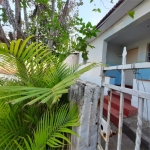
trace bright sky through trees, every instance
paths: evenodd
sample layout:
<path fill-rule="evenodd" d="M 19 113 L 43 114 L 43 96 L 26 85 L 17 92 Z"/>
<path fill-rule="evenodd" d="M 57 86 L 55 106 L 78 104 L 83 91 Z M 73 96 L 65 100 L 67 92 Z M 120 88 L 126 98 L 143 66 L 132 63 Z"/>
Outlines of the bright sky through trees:
<path fill-rule="evenodd" d="M 90 0 L 83 0 L 84 3 L 81 7 L 80 5 L 79 12 L 79 16 L 86 22 L 90 21 L 93 25 L 96 25 L 103 17 L 103 15 L 104 17 L 106 13 L 107 14 L 110 9 L 119 1 L 117 0 L 113 0 L 113 3 L 111 3 L 111 0 L 95 0 L 91 3 L 90 4 Z M 99 8 L 101 9 L 101 13 L 96 12 L 92 11 L 95 8 Z M 94 6 L 95 5 L 97 6 Z"/>

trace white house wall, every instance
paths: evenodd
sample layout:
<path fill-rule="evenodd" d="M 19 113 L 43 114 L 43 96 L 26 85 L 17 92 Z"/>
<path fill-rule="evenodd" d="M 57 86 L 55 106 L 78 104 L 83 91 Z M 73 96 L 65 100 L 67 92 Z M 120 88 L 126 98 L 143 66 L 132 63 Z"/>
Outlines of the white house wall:
<path fill-rule="evenodd" d="M 108 42 L 108 47 L 107 51 L 106 60 L 107 65 L 112 65 L 110 66 L 114 65 L 118 65 L 122 63 L 122 59 L 121 55 L 122 57 L 123 47 L 121 46 L 115 45 L 110 43 L 110 45 Z"/>
<path fill-rule="evenodd" d="M 150 83 L 150 81 L 146 81 L 138 80 L 134 79 L 133 82 L 133 88 L 134 90 L 138 90 L 139 87 L 139 90 L 145 92 L 145 91 L 150 93 L 150 87 L 149 89 Z M 150 108 L 149 110 L 150 106 L 150 101 L 145 99 L 144 102 L 144 109 L 143 116 L 145 119 L 150 121 Z M 134 106 L 138 108 L 138 98 L 134 96 L 132 96 L 132 101 L 131 102 L 132 106 Z"/>
<path fill-rule="evenodd" d="M 138 55 L 137 62 L 134 63 L 138 63 L 145 62 L 147 58 L 147 44 L 150 43 L 150 37 L 146 36 L 145 38 L 143 37 L 139 37 L 139 39 L 135 41 L 124 45 L 125 46 L 127 47 L 127 50 L 129 50 L 137 48 L 138 50 Z M 121 58 L 123 47 L 121 46 L 110 43 L 108 43 L 107 55 L 106 60 L 107 58 L 106 64 L 110 66 L 117 65 L 121 64 L 122 60 L 122 56 Z M 106 72 L 106 76 L 115 76 L 116 78 L 115 84 L 120 85 L 121 83 L 121 73 L 116 70 L 112 70 L 114 71 L 108 71 Z M 136 78 L 141 79 L 145 79 L 149 80 L 150 78 L 150 69 L 139 69 L 138 72 L 140 73 L 140 77 L 139 75 L 136 75 Z"/>
<path fill-rule="evenodd" d="M 78 64 L 79 58 L 79 54 L 77 53 L 72 53 L 74 54 L 70 54 L 64 61 L 67 65 L 71 66 L 72 65 Z"/>
<path fill-rule="evenodd" d="M 148 38 L 144 38 L 146 39 L 141 38 L 140 41 L 134 42 L 133 44 L 133 42 L 129 44 L 126 45 L 127 49 L 130 50 L 136 48 L 138 48 L 138 62 L 145 62 L 147 58 L 146 59 L 147 55 L 147 44 L 150 43 L 150 37 Z"/>
<path fill-rule="evenodd" d="M 81 75 L 80 79 L 84 81 L 89 81 L 98 85 L 101 86 L 101 82 L 100 78 L 101 80 L 100 75 L 100 67 L 96 67 L 87 72 L 82 75 Z M 85 66 L 84 64 L 83 67 Z"/>
<path fill-rule="evenodd" d="M 141 4 L 134 8 L 135 12 L 134 19 L 130 18 L 128 14 L 123 17 L 116 23 L 111 27 L 108 29 L 103 33 L 97 37 L 97 38 L 90 42 L 90 45 L 92 45 L 96 48 L 92 49 L 90 48 L 86 49 L 89 51 L 89 62 L 102 62 L 104 65 L 106 62 L 107 44 L 106 40 L 107 41 L 110 40 L 115 35 L 116 37 L 116 33 L 118 33 L 122 31 L 122 29 L 124 29 L 130 25 L 134 26 L 142 20 L 142 21 L 147 18 L 143 17 L 140 21 L 139 19 L 141 18 L 141 17 L 146 15 L 146 14 L 150 13 L 150 8 L 149 10 L 150 2 L 149 0 L 146 0 L 141 3 Z M 94 73 L 90 75 L 90 72 L 89 75 L 86 75 L 86 80 L 90 81 L 94 80 L 94 84 L 96 81 L 96 80 L 100 78 L 99 75 L 100 68 L 97 68 L 95 72 L 95 75 Z M 130 10 L 127 10 L 127 14 L 128 12 Z M 80 58 L 79 58 L 80 61 L 82 59 Z M 111 18 L 112 17 L 108 18 L 111 19 Z M 142 60 L 144 57 L 143 55 L 143 57 Z M 91 79 L 94 78 L 96 79 Z M 81 55 L 79 56 L 81 57 Z M 139 21 L 136 21 L 137 20 Z"/>
<path fill-rule="evenodd" d="M 137 47 L 138 49 L 138 58 L 137 62 L 142 63 L 140 62 L 145 62 L 147 59 L 147 44 L 150 43 L 150 37 L 148 38 L 141 39 L 141 40 L 127 45 L 127 48 L 128 50 L 133 49 Z M 139 75 L 138 73 L 136 76 L 137 79 L 141 79 L 150 80 L 150 69 L 139 69 L 138 71 Z"/>
<path fill-rule="evenodd" d="M 95 54 L 92 54 L 92 57 L 91 59 L 91 56 L 89 56 L 89 60 L 90 61 L 94 59 L 92 59 L 93 58 L 94 57 L 96 61 L 100 62 L 103 60 L 101 59 L 98 60 L 96 59 L 101 57 L 97 56 L 96 55 L 100 54 L 101 56 L 102 52 L 103 42 L 104 41 L 106 40 L 114 34 L 118 32 L 129 25 L 133 23 L 133 27 L 134 26 L 134 22 L 143 16 L 149 13 L 150 13 L 150 8 L 149 10 L 150 2 L 149 0 L 147 0 L 143 2 L 138 6 L 134 9 L 135 11 L 134 19 L 130 18 L 128 14 L 126 15 L 110 28 L 101 35 L 95 39 L 91 42 L 89 43 L 94 46 L 95 46 L 95 49 L 88 48 L 89 52 L 90 50 L 89 54 L 93 53 Z M 100 52 L 97 52 L 98 51 Z"/>
<path fill-rule="evenodd" d="M 81 64 L 83 63 L 82 53 L 80 51 L 79 56 L 78 63 Z"/>
<path fill-rule="evenodd" d="M 103 42 L 100 37 L 96 39 L 89 44 L 93 46 L 96 47 L 92 49 L 89 47 L 86 49 L 89 51 L 89 55 L 87 56 L 89 56 L 89 60 L 87 61 L 92 62 L 101 62 L 101 58 L 103 47 Z"/>
<path fill-rule="evenodd" d="M 101 66 L 106 65 L 106 60 L 107 46 L 107 42 L 104 41 L 99 39 L 99 38 L 96 39 L 89 44 L 94 45 L 95 48 L 91 49 L 89 46 L 87 50 L 89 51 L 88 59 L 89 58 L 87 62 L 89 63 L 96 62 L 100 64 L 99 67 L 94 68 L 87 72 L 83 74 L 83 75 L 79 78 L 83 80 L 92 82 L 98 85 L 100 85 L 101 81 L 100 83 L 100 70 Z M 82 59 L 80 57 L 79 61 L 80 63 Z M 81 54 L 80 55 L 81 57 Z"/>
<path fill-rule="evenodd" d="M 114 34 L 120 31 L 129 25 L 132 25 L 133 26 L 141 22 L 140 21 L 140 19 L 138 22 L 134 22 L 137 20 L 149 13 L 150 13 L 150 8 L 149 10 L 150 2 L 149 0 L 146 0 L 141 3 L 141 4 L 134 8 L 135 13 L 134 18 L 133 20 L 128 14 L 128 9 L 127 11 L 127 15 L 126 15 L 123 17 L 110 28 L 101 35 L 100 35 L 104 40 L 108 38 Z M 141 19 L 142 22 L 144 20 L 142 19 Z"/>
<path fill-rule="evenodd" d="M 109 43 L 108 42 L 108 46 L 106 60 L 106 65 L 111 66 L 118 65 L 122 64 L 122 57 L 123 47 L 121 46 L 116 45 Z M 117 70 L 113 70 L 109 71 L 106 71 L 105 75 L 108 76 L 114 77 L 116 78 L 111 78 L 115 80 L 114 84 L 120 85 L 121 83 L 121 73 Z"/>
<path fill-rule="evenodd" d="M 94 46 L 94 47 L 92 50 L 88 45 L 87 50 L 89 52 L 88 57 L 88 62 L 97 62 L 97 63 L 101 62 L 102 56 L 101 58 L 103 47 L 103 39 L 102 39 L 99 37 L 97 38 L 90 43 L 90 45 Z M 83 53 L 80 53 L 79 58 L 79 63 L 83 63 L 82 54 Z"/>

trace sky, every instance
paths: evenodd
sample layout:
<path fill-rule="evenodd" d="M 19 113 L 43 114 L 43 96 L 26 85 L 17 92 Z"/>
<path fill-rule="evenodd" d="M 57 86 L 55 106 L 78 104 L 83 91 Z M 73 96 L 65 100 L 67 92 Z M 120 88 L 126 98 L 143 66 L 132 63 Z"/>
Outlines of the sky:
<path fill-rule="evenodd" d="M 79 16 L 84 19 L 82 20 L 87 23 L 87 22 L 91 22 L 94 25 L 96 25 L 109 11 L 116 3 L 117 2 L 119 1 L 117 0 L 113 0 L 113 3 L 109 2 L 112 0 L 95 0 L 91 3 L 90 4 L 90 0 L 83 0 L 84 3 L 81 7 L 80 5 L 79 12 Z M 101 9 L 101 13 L 97 12 L 95 12 L 91 11 L 95 8 L 99 8 Z"/>

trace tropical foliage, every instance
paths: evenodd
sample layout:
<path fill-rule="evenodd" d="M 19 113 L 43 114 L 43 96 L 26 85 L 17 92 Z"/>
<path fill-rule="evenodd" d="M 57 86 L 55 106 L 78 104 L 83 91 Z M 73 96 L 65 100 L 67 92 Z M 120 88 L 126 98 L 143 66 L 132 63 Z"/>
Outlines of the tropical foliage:
<path fill-rule="evenodd" d="M 87 43 L 87 39 L 93 36 L 97 36 L 97 32 L 100 32 L 96 28 L 96 26 L 93 26 L 90 22 L 84 23 L 83 19 L 78 17 L 78 8 L 83 4 L 83 0 L 65 0 L 67 1 L 61 0 L 14 0 L 1 0 L 0 3 L 2 6 L 2 12 L 0 18 L 3 22 L 3 25 L 6 26 L 12 27 L 10 31 L 4 32 L 4 28 L 0 23 L 0 40 L 4 42 L 8 45 L 10 40 L 19 39 L 19 38 L 24 39 L 29 35 L 34 35 L 32 41 L 36 42 L 41 41 L 45 43 L 52 51 L 55 55 L 63 60 L 69 55 L 74 52 L 78 51 L 83 53 L 83 57 L 86 61 L 88 58 L 88 52 L 86 49 L 89 44 Z M 11 4 L 15 6 L 11 8 Z M 5 33 L 10 32 L 7 34 Z"/>
<path fill-rule="evenodd" d="M 80 65 L 76 65 L 69 67 L 65 64 L 59 62 L 59 58 L 52 55 L 52 51 L 46 46 L 42 43 L 30 42 L 28 41 L 33 37 L 31 36 L 24 40 L 24 41 L 20 39 L 11 41 L 9 48 L 6 43 L 0 43 L 0 66 L 6 69 L 13 74 L 13 79 L 0 80 L 0 145 L 0 149 L 7 149 L 12 150 L 16 149 L 25 150 L 49 150 L 54 148 L 58 150 L 60 146 L 66 149 L 67 143 L 71 144 L 69 139 L 68 134 L 72 134 L 77 135 L 71 129 L 71 127 L 79 125 L 79 118 L 78 109 L 76 104 L 70 104 L 69 100 L 64 96 L 68 91 L 69 86 L 75 83 L 77 78 L 83 73 L 89 70 L 97 64 L 93 64 L 95 63 L 89 65 L 82 69 L 79 69 Z"/>

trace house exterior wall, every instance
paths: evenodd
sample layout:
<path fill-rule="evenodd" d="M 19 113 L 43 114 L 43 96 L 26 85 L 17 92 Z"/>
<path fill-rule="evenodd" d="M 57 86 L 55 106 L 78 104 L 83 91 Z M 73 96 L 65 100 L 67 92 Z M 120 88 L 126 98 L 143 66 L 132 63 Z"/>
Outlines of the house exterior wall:
<path fill-rule="evenodd" d="M 128 16 L 128 14 L 123 17 L 111 27 L 104 32 L 105 33 L 100 34 L 97 38 L 90 42 L 90 46 L 91 45 L 95 47 L 94 49 L 89 48 L 87 49 L 89 52 L 89 58 L 88 62 L 100 62 L 104 64 L 106 64 L 106 60 L 107 46 L 107 40 L 113 38 L 113 36 L 117 33 L 118 33 L 123 29 L 129 26 L 133 26 L 140 22 L 140 21 L 144 19 L 145 15 L 147 15 L 150 11 L 149 7 L 150 5 L 150 1 L 146 0 L 147 1 L 143 1 L 141 4 L 134 8 L 135 12 L 134 19 Z M 99 77 L 100 67 L 96 69 L 95 70 L 95 75 L 94 73 L 94 69 L 92 75 L 90 70 L 87 74 L 86 72 L 86 80 L 93 82 L 92 79 L 92 78 L 96 78 L 94 79 L 94 83 L 98 84 L 96 83 L 99 83 L 95 81 L 98 79 L 100 81 Z M 141 49 L 139 54 L 139 58 L 142 50 L 142 46 L 141 44 Z M 142 61 L 143 59 L 145 54 L 142 54 Z M 80 58 L 79 58 L 80 61 L 82 59 Z M 135 21 L 139 20 L 138 21 L 138 22 Z M 109 19 L 111 19 L 110 17 Z M 79 56 L 81 57 L 81 55 Z M 127 11 L 128 13 L 128 10 Z M 87 75 L 88 74 L 90 75 Z"/>
<path fill-rule="evenodd" d="M 144 1 L 141 4 L 134 8 L 135 12 L 134 18 L 132 20 L 132 18 L 128 16 L 128 14 L 123 17 L 110 28 L 101 35 L 100 35 L 104 40 L 108 38 L 114 34 L 118 32 L 123 29 L 129 25 L 135 26 L 133 25 L 137 24 L 137 22 L 134 22 L 137 20 L 149 13 L 150 13 L 150 8 L 149 10 L 150 2 L 150 1 L 146 1 L 148 0 Z M 140 23 L 140 19 L 139 21 L 138 23 Z M 142 19 L 141 21 L 143 21 Z M 128 10 L 127 11 L 128 13 Z"/>
<path fill-rule="evenodd" d="M 137 62 L 134 63 L 138 63 L 145 62 L 147 58 L 147 44 L 150 43 L 150 37 L 148 38 L 140 39 L 135 42 L 129 43 L 125 45 L 127 48 L 127 50 L 131 50 L 132 49 L 138 48 L 138 57 Z M 117 65 L 121 64 L 122 59 L 121 55 L 122 53 L 123 47 L 121 46 L 110 44 L 108 44 L 107 56 L 106 60 L 107 58 L 106 64 L 110 66 Z M 141 79 L 150 80 L 150 69 L 139 69 L 139 71 L 137 71 L 141 74 L 139 76 L 137 73 L 136 77 L 137 79 Z M 116 70 L 111 70 L 113 71 L 108 71 L 106 72 L 106 76 L 112 76 L 116 77 L 116 79 L 115 84 L 120 85 L 121 83 L 121 74 L 120 72 Z"/>
<path fill-rule="evenodd" d="M 79 58 L 79 54 L 77 53 L 72 53 L 74 54 L 70 54 L 64 61 L 67 65 L 71 66 L 72 65 L 78 64 Z"/>
<path fill-rule="evenodd" d="M 134 49 L 134 48 L 138 48 L 138 62 L 141 62 L 139 63 L 144 62 L 145 62 L 147 58 L 146 59 L 147 55 L 147 44 L 150 43 L 150 37 L 148 38 L 144 38 L 143 40 L 143 38 L 139 40 L 137 40 L 137 41 L 133 43 L 133 42 L 126 45 L 128 51 L 129 50 Z"/>
<path fill-rule="evenodd" d="M 119 65 L 122 64 L 122 56 L 121 58 L 123 50 L 123 46 L 113 45 L 115 44 L 108 43 L 108 46 L 106 58 L 106 64 L 111 66 L 115 65 Z"/>
<path fill-rule="evenodd" d="M 94 45 L 95 48 L 93 49 L 92 50 L 89 46 L 87 50 L 89 51 L 89 55 L 88 56 L 89 58 L 87 62 L 89 62 L 86 64 L 94 62 L 100 63 L 99 67 L 96 67 L 85 73 L 80 77 L 80 79 L 85 81 L 89 81 L 96 84 L 100 86 L 101 82 L 100 73 L 100 69 L 102 65 L 103 67 L 106 63 L 106 58 L 107 46 L 107 42 L 106 42 L 102 40 L 99 41 L 99 38 L 96 39 L 89 44 Z M 80 56 L 79 61 L 81 64 L 82 60 L 82 59 Z M 81 54 L 79 55 L 81 56 Z"/>
<path fill-rule="evenodd" d="M 108 42 L 108 46 L 106 58 L 106 65 L 111 66 L 118 65 L 122 64 L 122 57 L 123 47 L 121 46 L 116 45 L 109 43 Z M 112 70 L 110 71 L 106 71 L 105 75 L 108 76 L 115 77 L 115 81 L 114 84 L 120 85 L 121 83 L 121 73 L 117 70 Z"/>
<path fill-rule="evenodd" d="M 139 90 L 145 92 L 145 91 L 150 93 L 150 87 L 149 89 L 150 85 L 150 81 L 147 81 L 134 79 L 133 82 L 133 88 L 134 90 L 138 90 L 139 87 Z M 143 115 L 144 119 L 148 121 L 149 120 L 150 122 L 150 109 L 149 111 L 150 105 L 150 101 L 145 99 L 144 102 L 144 108 Z M 132 96 L 132 101 L 131 102 L 132 106 L 134 106 L 138 108 L 138 98 L 134 96 Z"/>
<path fill-rule="evenodd" d="M 145 62 L 147 59 L 147 44 L 150 43 L 150 36 L 149 38 L 141 39 L 140 40 L 133 43 L 130 43 L 126 45 L 126 46 L 128 50 L 136 48 L 138 48 L 138 58 L 137 63 L 140 62 L 138 63 Z M 136 77 L 137 79 L 141 79 L 141 78 L 146 80 L 150 80 L 150 69 L 139 69 L 139 71 L 137 71 L 141 74 L 139 76 L 137 73 Z"/>

